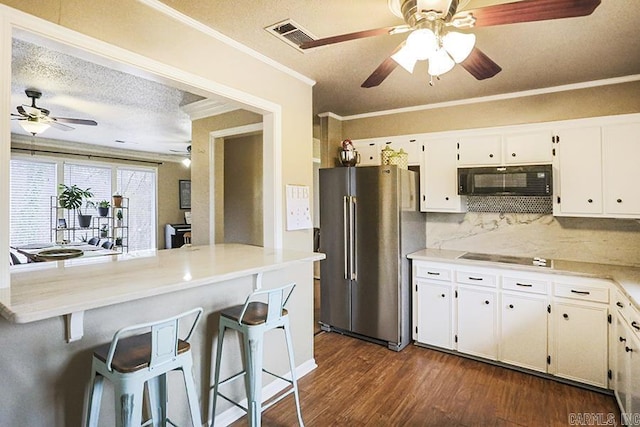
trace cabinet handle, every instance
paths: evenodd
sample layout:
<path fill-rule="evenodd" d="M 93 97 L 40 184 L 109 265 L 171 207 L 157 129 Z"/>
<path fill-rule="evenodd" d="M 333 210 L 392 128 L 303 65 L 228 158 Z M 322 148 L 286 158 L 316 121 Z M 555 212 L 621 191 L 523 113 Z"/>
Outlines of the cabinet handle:
<path fill-rule="evenodd" d="M 563 316 L 564 319 L 568 319 L 569 318 L 568 314 L 564 313 Z"/>
<path fill-rule="evenodd" d="M 586 200 L 589 202 L 587 203 L 593 203 L 593 200 L 591 199 Z"/>
<path fill-rule="evenodd" d="M 637 330 L 639 330 L 640 332 L 640 327 L 636 321 L 632 321 L 631 326 Z"/>
<path fill-rule="evenodd" d="M 483 302 L 487 305 L 491 303 L 487 300 L 486 300 Z"/>
<path fill-rule="evenodd" d="M 441 274 L 438 272 L 434 272 L 428 271 L 427 274 L 429 275 L 433 275 L 437 276 Z"/>
<path fill-rule="evenodd" d="M 572 288 L 571 293 L 573 293 L 581 295 L 590 295 L 590 292 L 588 291 L 583 291 L 573 290 Z"/>
<path fill-rule="evenodd" d="M 491 152 L 489 155 L 490 158 L 493 158 L 494 156 Z"/>
<path fill-rule="evenodd" d="M 478 281 L 482 281 L 483 279 L 484 278 L 480 278 L 468 276 L 468 279 L 471 280 Z"/>
<path fill-rule="evenodd" d="M 445 298 L 445 294 L 441 294 L 441 297 L 444 298 Z"/>
<path fill-rule="evenodd" d="M 530 284 L 517 283 L 519 282 L 516 283 L 517 286 L 526 287 L 531 287 L 534 285 Z"/>
<path fill-rule="evenodd" d="M 516 153 L 512 153 L 512 155 L 511 153 L 512 157 L 516 157 Z"/>
<path fill-rule="evenodd" d="M 621 302 L 617 301 L 619 302 L 616 302 L 616 305 L 621 308 L 625 307 L 624 306 Z"/>
<path fill-rule="evenodd" d="M 627 346 L 625 346 L 625 351 L 628 352 L 633 352 L 633 349 Z"/>
<path fill-rule="evenodd" d="M 448 201 L 449 199 L 449 197 L 445 197 L 445 200 Z"/>
<path fill-rule="evenodd" d="M 622 199 L 617 199 L 617 201 L 616 199 L 617 203 L 622 203 Z"/>
<path fill-rule="evenodd" d="M 620 343 L 621 342 L 626 342 L 626 338 L 625 338 L 621 336 L 619 338 Z"/>
<path fill-rule="evenodd" d="M 514 305 L 513 304 L 509 304 L 509 306 L 508 307 L 512 309 L 514 308 Z"/>

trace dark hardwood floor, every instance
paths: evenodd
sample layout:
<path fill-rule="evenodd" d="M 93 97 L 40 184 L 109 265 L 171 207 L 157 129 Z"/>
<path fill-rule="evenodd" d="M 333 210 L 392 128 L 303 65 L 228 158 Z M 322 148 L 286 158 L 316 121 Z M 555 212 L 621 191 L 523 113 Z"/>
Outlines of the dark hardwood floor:
<path fill-rule="evenodd" d="M 315 358 L 319 367 L 299 381 L 303 419 L 307 426 L 538 426 L 570 426 L 572 414 L 596 414 L 603 422 L 612 414 L 617 425 L 621 416 L 612 396 L 582 389 L 508 369 L 412 345 L 397 353 L 378 345 L 333 333 L 322 333 L 315 336 Z M 293 397 L 289 396 L 263 413 L 262 421 L 265 426 L 297 426 Z M 247 423 L 245 417 L 233 424 L 241 427 Z"/>

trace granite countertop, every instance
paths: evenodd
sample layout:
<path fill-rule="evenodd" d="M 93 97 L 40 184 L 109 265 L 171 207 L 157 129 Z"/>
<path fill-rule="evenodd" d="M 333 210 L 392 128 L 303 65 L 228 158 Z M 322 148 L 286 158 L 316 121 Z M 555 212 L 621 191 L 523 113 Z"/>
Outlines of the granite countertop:
<path fill-rule="evenodd" d="M 237 244 L 207 245 L 106 257 L 99 257 L 83 260 L 79 258 L 63 261 L 26 264 L 11 269 L 11 287 L 0 289 L 0 314 L 12 323 L 25 323 L 129 301 L 197 287 L 280 269 L 301 262 L 309 262 L 324 259 L 325 255 L 321 253 L 273 249 Z"/>
<path fill-rule="evenodd" d="M 588 277 L 605 279 L 614 281 L 638 309 L 640 309 L 640 266 L 628 266 L 554 259 L 550 267 L 527 266 L 515 264 L 498 263 L 463 259 L 459 258 L 468 252 L 463 251 L 432 249 L 427 248 L 408 255 L 408 258 L 412 259 L 436 262 L 444 262 L 463 265 L 470 265 L 501 268 L 522 271 L 529 271 L 539 273 L 576 275 Z"/>

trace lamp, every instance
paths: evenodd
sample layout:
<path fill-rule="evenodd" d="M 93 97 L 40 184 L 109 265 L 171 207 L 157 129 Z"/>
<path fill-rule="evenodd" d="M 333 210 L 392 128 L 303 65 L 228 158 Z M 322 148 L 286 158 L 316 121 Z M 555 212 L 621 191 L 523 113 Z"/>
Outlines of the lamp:
<path fill-rule="evenodd" d="M 22 128 L 26 131 L 30 133 L 34 136 L 47 130 L 51 126 L 44 122 L 39 121 L 37 118 L 32 118 L 30 117 L 25 120 L 19 120 L 18 122 Z"/>
<path fill-rule="evenodd" d="M 190 158 L 187 157 L 182 160 L 182 164 L 186 167 L 190 167 L 191 162 Z"/>
<path fill-rule="evenodd" d="M 477 36 L 473 34 L 468 34 L 452 31 L 443 33 L 444 27 L 440 20 L 432 23 L 434 30 L 427 28 L 416 29 L 410 34 L 402 48 L 390 57 L 406 70 L 413 73 L 416 62 L 420 60 L 429 60 L 428 72 L 430 76 L 439 76 L 451 70 L 456 64 L 465 60 L 473 50 Z"/>

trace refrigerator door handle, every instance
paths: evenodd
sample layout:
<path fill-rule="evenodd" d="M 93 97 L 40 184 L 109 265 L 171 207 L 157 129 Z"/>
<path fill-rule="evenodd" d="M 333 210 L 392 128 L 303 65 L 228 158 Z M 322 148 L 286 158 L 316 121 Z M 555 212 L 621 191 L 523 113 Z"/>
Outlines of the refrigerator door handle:
<path fill-rule="evenodd" d="M 354 196 L 352 196 L 350 205 L 350 248 L 351 246 L 350 262 L 351 280 L 357 280 L 357 247 L 356 243 L 357 235 L 356 237 L 357 229 L 356 217 L 357 203 L 357 198 Z"/>
<path fill-rule="evenodd" d="M 344 195 L 343 200 L 343 233 L 344 255 L 344 279 L 349 279 L 349 270 L 348 272 L 350 251 L 349 242 L 349 228 L 350 220 L 347 215 L 348 215 L 347 210 L 348 210 L 347 206 L 349 203 L 349 197 Z"/>

